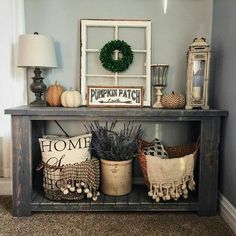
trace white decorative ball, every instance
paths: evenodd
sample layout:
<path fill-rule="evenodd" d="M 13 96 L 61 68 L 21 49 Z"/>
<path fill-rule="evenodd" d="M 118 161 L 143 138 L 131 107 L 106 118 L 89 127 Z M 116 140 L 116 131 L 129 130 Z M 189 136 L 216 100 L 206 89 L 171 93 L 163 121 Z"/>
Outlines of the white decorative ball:
<path fill-rule="evenodd" d="M 64 189 L 63 191 L 63 195 L 64 193 L 65 195 L 69 193 L 69 190 L 68 189 Z"/>
<path fill-rule="evenodd" d="M 87 187 L 85 190 L 84 188 L 84 193 L 89 193 L 89 189 Z"/>
<path fill-rule="evenodd" d="M 74 192 L 75 191 L 75 187 L 71 187 L 69 188 L 71 192 Z"/>
<path fill-rule="evenodd" d="M 153 196 L 153 192 L 151 191 L 149 191 L 148 194 L 148 196 L 152 197 Z"/>
<path fill-rule="evenodd" d="M 97 201 L 97 196 L 96 196 L 92 198 L 93 201 Z"/>
<path fill-rule="evenodd" d="M 77 191 L 78 193 L 82 193 L 82 189 L 80 188 L 78 188 Z"/>

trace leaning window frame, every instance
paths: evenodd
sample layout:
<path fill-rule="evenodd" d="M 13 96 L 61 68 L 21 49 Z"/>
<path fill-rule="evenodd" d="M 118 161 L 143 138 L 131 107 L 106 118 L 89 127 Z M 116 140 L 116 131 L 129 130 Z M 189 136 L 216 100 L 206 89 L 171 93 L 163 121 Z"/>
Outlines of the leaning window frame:
<path fill-rule="evenodd" d="M 100 49 L 91 49 L 87 48 L 87 35 L 88 27 L 115 27 L 114 34 L 114 38 L 110 40 L 115 40 L 119 39 L 118 36 L 119 27 L 140 28 L 145 28 L 145 49 L 139 49 L 133 50 L 134 58 L 136 53 L 145 53 L 146 57 L 145 56 L 146 60 L 144 64 L 145 68 L 145 74 L 139 75 L 121 75 L 118 73 L 114 73 L 113 77 L 115 81 L 115 86 L 119 86 L 118 82 L 118 78 L 126 77 L 133 78 L 145 78 L 144 96 L 145 98 L 143 102 L 143 106 L 151 106 L 151 77 L 150 73 L 151 59 L 151 20 L 99 20 L 81 19 L 81 57 L 80 80 L 80 88 L 82 100 L 82 105 L 87 105 L 87 93 L 88 89 L 87 78 L 95 76 L 102 77 L 106 78 L 106 75 L 99 74 L 95 74 L 89 75 L 87 72 L 87 56 L 88 52 L 99 52 Z M 129 86 L 128 82 L 125 86 Z"/>

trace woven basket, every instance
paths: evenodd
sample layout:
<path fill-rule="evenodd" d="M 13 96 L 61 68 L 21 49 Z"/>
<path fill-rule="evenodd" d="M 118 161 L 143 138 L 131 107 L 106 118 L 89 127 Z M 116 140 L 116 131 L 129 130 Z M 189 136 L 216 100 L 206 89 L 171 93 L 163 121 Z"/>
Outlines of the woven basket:
<path fill-rule="evenodd" d="M 165 147 L 166 152 L 167 151 L 169 158 L 177 158 L 185 156 L 185 155 L 194 154 L 194 159 L 196 164 L 196 162 L 198 154 L 198 152 L 199 146 L 198 142 L 192 144 L 184 145 L 169 147 Z M 140 141 L 139 154 L 139 164 L 143 174 L 145 185 L 149 188 L 150 185 L 148 180 L 147 171 L 147 166 L 146 157 L 143 151 L 144 148 L 148 147 L 153 145 L 153 143 L 142 140 Z"/>

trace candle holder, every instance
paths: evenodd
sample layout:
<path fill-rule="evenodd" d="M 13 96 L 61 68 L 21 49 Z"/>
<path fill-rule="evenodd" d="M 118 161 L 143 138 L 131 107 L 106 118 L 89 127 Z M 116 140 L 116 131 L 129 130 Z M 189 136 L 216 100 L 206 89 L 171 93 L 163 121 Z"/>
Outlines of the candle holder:
<path fill-rule="evenodd" d="M 170 65 L 164 64 L 152 64 L 151 67 L 151 72 L 152 84 L 153 86 L 156 90 L 156 101 L 153 106 L 155 108 L 163 108 L 162 104 L 161 103 L 162 91 L 166 86 L 167 74 L 169 66 Z"/>

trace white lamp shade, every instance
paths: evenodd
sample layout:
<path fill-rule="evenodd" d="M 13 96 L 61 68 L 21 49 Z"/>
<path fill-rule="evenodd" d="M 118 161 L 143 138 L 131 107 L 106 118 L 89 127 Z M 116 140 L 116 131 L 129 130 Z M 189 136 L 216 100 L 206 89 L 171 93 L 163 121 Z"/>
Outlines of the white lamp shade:
<path fill-rule="evenodd" d="M 56 58 L 54 42 L 52 38 L 48 36 L 36 34 L 27 34 L 23 35 L 19 35 L 18 55 L 18 59 L 17 66 L 20 67 L 31 67 L 50 68 L 57 67 L 57 62 Z"/>

